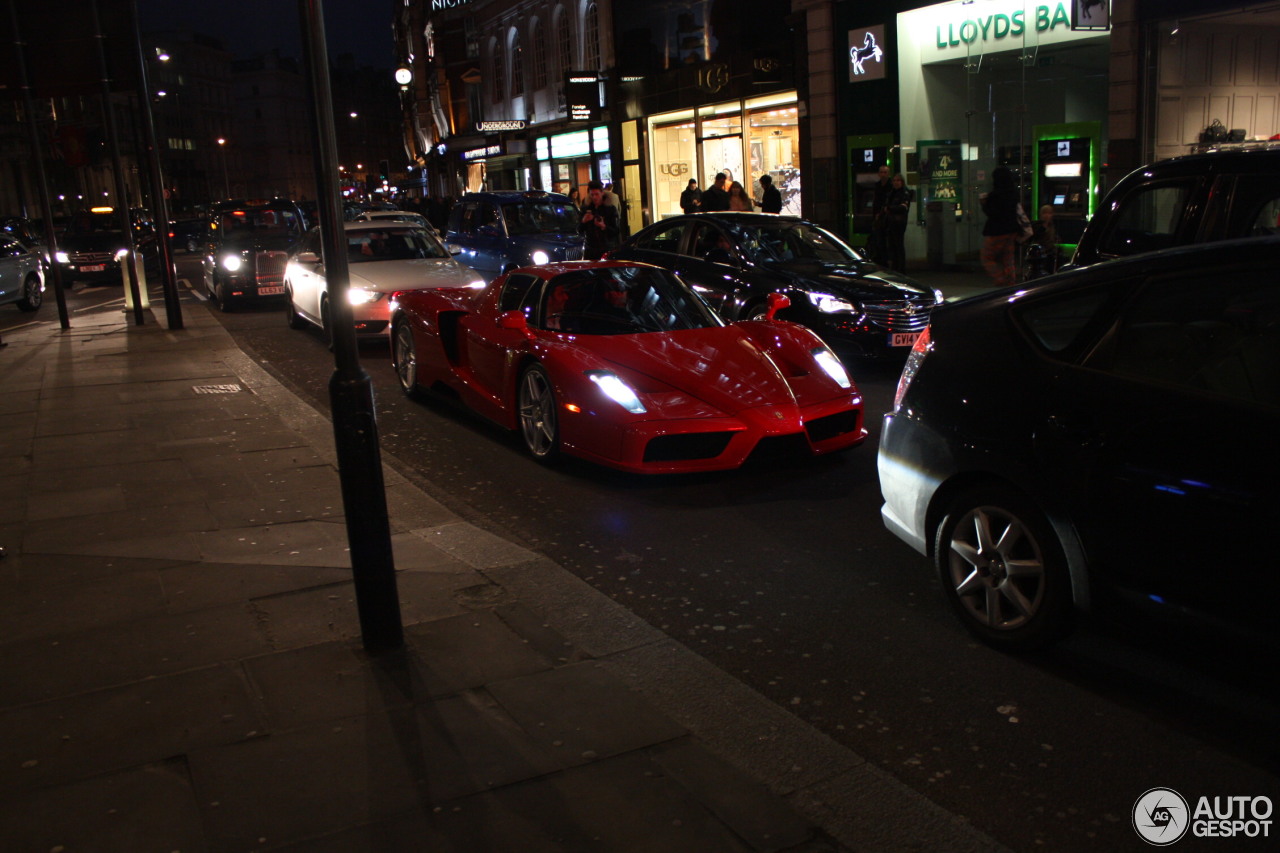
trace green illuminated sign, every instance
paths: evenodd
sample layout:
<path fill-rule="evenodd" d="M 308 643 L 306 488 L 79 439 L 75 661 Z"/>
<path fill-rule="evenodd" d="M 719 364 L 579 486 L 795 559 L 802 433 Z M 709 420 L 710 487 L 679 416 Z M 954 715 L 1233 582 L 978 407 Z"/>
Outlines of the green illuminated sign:
<path fill-rule="evenodd" d="M 1041 5 L 1032 10 L 1032 20 L 1028 22 L 1026 9 L 1018 8 L 1008 13 L 998 12 L 983 16 L 967 17 L 936 25 L 936 47 L 941 49 L 1022 36 L 1029 26 L 1038 34 L 1051 32 L 1060 27 L 1071 30 L 1071 20 L 1065 2 L 1052 5 Z M 962 9 L 973 9 L 971 5 Z"/>

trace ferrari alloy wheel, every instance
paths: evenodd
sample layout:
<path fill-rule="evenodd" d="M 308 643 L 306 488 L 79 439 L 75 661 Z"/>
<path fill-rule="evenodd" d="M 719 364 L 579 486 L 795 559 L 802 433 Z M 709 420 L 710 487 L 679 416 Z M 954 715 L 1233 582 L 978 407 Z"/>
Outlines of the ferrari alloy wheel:
<path fill-rule="evenodd" d="M 549 376 L 544 368 L 536 364 L 526 369 L 519 382 L 517 406 L 521 434 L 526 447 L 532 456 L 541 461 L 551 461 L 557 457 L 560 447 L 555 396 Z"/>
<path fill-rule="evenodd" d="M 1029 651 L 1052 642 L 1068 632 L 1072 610 L 1070 584 L 1062 549 L 1049 523 L 1029 499 L 1010 489 L 984 486 L 965 493 L 953 500 L 936 533 L 935 560 L 947 597 L 966 628 L 988 644 L 1007 651 Z"/>
<path fill-rule="evenodd" d="M 394 346 L 393 353 L 395 369 L 400 386 L 406 396 L 416 399 L 422 395 L 418 380 L 415 339 L 412 330 L 407 322 L 402 322 L 396 326 L 394 337 Z"/>
<path fill-rule="evenodd" d="M 20 310 L 26 312 L 33 312 L 39 309 L 43 302 L 43 296 L 38 277 L 33 274 L 28 276 L 24 283 L 23 298 L 16 304 Z"/>

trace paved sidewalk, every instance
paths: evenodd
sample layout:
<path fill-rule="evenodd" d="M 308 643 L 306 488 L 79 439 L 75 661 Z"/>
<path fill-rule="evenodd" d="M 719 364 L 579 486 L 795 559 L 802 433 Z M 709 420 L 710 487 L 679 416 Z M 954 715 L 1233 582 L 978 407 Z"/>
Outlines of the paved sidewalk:
<path fill-rule="evenodd" d="M 1002 847 L 719 670 L 544 557 L 461 520 L 384 462 L 406 642 L 405 651 L 370 659 L 361 649 L 329 423 L 244 355 L 203 304 L 184 304 L 185 329 L 167 331 L 161 304 L 136 328 L 119 312 L 79 315 L 68 333 L 51 320 L 7 334 L 0 355 L 0 540 L 0 761 L 0 849 L 7 851 L 539 851 L 992 851 Z"/>

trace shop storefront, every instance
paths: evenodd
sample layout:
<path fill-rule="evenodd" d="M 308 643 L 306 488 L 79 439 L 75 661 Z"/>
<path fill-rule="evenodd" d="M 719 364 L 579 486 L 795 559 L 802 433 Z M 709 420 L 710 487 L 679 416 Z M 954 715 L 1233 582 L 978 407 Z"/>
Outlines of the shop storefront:
<path fill-rule="evenodd" d="M 587 196 L 587 185 L 592 180 L 598 180 L 603 184 L 611 183 L 613 179 L 607 126 L 601 126 L 535 138 L 535 153 L 540 188 L 573 196 L 584 203 Z"/>
<path fill-rule="evenodd" d="M 1109 31 L 1073 29 L 1070 0 L 976 0 L 944 3 L 896 15 L 900 158 L 896 164 L 917 194 L 913 218 L 919 227 L 908 228 L 908 259 L 928 258 L 933 264 L 970 263 L 977 258 L 984 220 L 978 196 L 990 190 L 992 170 L 1001 165 L 1012 170 L 1022 189 L 1024 207 L 1033 219 L 1042 204 L 1054 205 L 1059 234 L 1066 240 L 1080 229 L 1099 199 L 1101 163 L 1108 112 Z"/>
<path fill-rule="evenodd" d="M 796 92 L 787 91 L 754 98 L 722 102 L 651 116 L 646 119 L 649 147 L 646 167 L 651 215 L 656 220 L 681 213 L 679 200 L 690 179 L 697 179 L 701 189 L 708 189 L 718 171 L 727 173 L 732 181 L 738 181 L 758 201 L 761 193 L 759 178 L 768 173 L 783 196 L 783 213 L 799 215 L 801 207 L 800 156 L 801 149 Z"/>

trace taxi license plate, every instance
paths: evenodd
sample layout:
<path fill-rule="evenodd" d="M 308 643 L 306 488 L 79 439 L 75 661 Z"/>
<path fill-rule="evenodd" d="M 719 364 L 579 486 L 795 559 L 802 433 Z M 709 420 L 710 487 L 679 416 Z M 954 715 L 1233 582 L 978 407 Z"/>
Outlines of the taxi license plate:
<path fill-rule="evenodd" d="M 81 272 L 103 272 L 106 268 L 105 264 L 98 264 L 96 265 L 86 265 L 81 268 Z"/>
<path fill-rule="evenodd" d="M 258 294 L 263 296 L 270 295 L 278 295 L 284 293 L 284 286 L 266 286 L 258 288 Z"/>
<path fill-rule="evenodd" d="M 912 347 L 920 335 L 920 332 L 912 332 L 910 333 L 891 333 L 889 344 L 892 347 Z"/>

